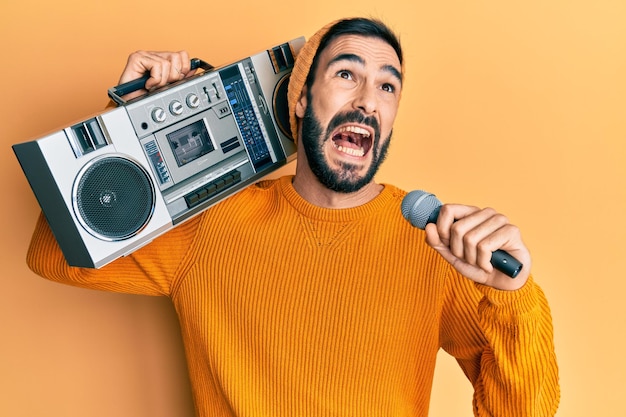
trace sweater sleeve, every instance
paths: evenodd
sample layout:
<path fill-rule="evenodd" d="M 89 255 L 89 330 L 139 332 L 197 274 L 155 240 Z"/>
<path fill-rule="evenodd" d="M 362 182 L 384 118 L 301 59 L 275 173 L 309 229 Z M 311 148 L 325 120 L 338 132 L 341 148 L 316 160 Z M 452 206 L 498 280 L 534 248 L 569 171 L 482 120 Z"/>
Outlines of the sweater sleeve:
<path fill-rule="evenodd" d="M 557 365 L 554 350 L 552 320 L 548 304 L 543 292 L 531 277 L 523 287 L 516 291 L 502 291 L 474 283 L 462 276 L 454 275 L 448 282 L 447 298 L 442 310 L 441 342 L 444 349 L 455 357 L 474 387 L 474 412 L 475 416 L 542 417 L 553 416 L 556 412 L 560 397 Z"/>
<path fill-rule="evenodd" d="M 41 214 L 36 224 L 27 255 L 27 264 L 32 271 L 49 280 L 80 287 L 100 290 L 147 295 L 169 295 L 176 277 L 178 267 L 186 256 L 196 232 L 197 220 L 192 219 L 173 229 L 142 248 L 99 269 L 73 267 L 68 265 L 58 244 L 43 214 Z"/>

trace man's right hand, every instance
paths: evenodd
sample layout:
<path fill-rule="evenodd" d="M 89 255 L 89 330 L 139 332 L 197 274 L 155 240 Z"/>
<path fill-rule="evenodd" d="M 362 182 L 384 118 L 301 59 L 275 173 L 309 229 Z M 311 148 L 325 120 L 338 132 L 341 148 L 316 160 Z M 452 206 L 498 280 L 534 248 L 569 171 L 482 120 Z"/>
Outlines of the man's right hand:
<path fill-rule="evenodd" d="M 190 59 L 187 51 L 171 52 L 143 51 L 137 51 L 129 55 L 126 66 L 121 75 L 119 81 L 120 85 L 133 80 L 140 78 L 149 73 L 150 77 L 146 82 L 144 89 L 127 94 L 124 99 L 128 100 L 146 93 L 146 92 L 193 75 L 196 72 L 190 68 Z"/>

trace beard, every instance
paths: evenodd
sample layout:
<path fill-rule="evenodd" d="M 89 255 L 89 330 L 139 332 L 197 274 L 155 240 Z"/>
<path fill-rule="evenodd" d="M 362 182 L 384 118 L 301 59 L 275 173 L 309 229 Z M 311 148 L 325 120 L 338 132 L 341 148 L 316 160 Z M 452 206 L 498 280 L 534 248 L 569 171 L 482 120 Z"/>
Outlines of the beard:
<path fill-rule="evenodd" d="M 330 122 L 325 132 L 315 115 L 311 105 L 306 108 L 302 123 L 301 143 L 304 148 L 308 163 L 311 170 L 320 182 L 326 187 L 334 191 L 342 193 L 351 193 L 359 190 L 371 182 L 387 155 L 391 137 L 391 132 L 385 140 L 381 142 L 379 125 L 376 119 L 364 116 L 361 112 L 355 111 L 336 115 Z M 341 161 L 339 170 L 333 170 L 324 156 L 323 148 L 326 141 L 332 140 L 330 135 L 337 126 L 350 122 L 368 125 L 373 128 L 375 134 L 371 148 L 368 152 L 372 152 L 372 161 L 370 166 L 363 176 L 358 175 L 361 166 Z"/>

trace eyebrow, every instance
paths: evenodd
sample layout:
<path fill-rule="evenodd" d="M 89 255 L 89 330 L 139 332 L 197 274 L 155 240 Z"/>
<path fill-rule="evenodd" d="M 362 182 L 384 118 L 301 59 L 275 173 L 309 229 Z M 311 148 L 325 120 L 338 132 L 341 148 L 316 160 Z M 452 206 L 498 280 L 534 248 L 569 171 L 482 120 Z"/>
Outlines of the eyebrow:
<path fill-rule="evenodd" d="M 365 66 L 365 61 L 358 55 L 349 53 L 345 53 L 337 56 L 330 60 L 328 64 L 328 68 L 336 62 L 345 61 L 355 62 Z M 402 85 L 402 77 L 401 73 L 395 66 L 391 65 L 384 65 L 380 68 L 384 71 L 389 73 L 395 77 Z"/>

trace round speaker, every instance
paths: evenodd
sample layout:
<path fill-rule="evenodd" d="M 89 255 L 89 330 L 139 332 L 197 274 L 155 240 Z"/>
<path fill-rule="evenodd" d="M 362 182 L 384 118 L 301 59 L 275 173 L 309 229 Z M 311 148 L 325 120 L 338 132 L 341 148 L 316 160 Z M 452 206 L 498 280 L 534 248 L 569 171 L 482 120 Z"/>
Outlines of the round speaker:
<path fill-rule="evenodd" d="M 147 172 L 139 164 L 125 156 L 104 156 L 94 159 L 84 166 L 74 181 L 73 198 L 74 208 L 80 222 L 89 233 L 100 239 L 111 241 L 115 241 L 127 239 L 139 233 L 146 225 L 154 212 L 155 202 L 154 186 Z"/>
<path fill-rule="evenodd" d="M 287 137 L 293 141 L 293 137 L 291 131 L 289 116 L 288 99 L 287 95 L 290 76 L 288 75 L 279 80 L 276 86 L 273 99 L 273 106 L 275 119 L 281 132 Z"/>

